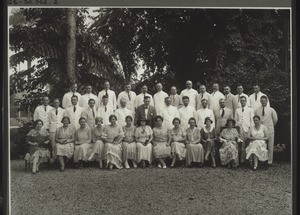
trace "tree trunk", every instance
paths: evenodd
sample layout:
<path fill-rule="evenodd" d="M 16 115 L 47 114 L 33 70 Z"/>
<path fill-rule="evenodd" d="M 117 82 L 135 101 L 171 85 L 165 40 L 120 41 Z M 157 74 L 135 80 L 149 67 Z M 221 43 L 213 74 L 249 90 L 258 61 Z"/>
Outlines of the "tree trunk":
<path fill-rule="evenodd" d="M 68 79 L 68 82 L 71 84 L 76 83 L 76 8 L 68 8 L 67 11 L 67 16 L 68 30 L 67 41 L 66 60 L 66 67 Z"/>

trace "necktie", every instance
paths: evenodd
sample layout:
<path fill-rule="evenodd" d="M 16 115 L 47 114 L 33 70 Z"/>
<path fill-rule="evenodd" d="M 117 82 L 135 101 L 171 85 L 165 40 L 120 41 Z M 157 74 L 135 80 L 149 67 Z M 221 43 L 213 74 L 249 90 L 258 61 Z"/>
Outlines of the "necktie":
<path fill-rule="evenodd" d="M 107 110 L 107 106 L 105 106 L 105 113 Z"/>
<path fill-rule="evenodd" d="M 92 110 L 93 118 L 95 118 L 95 113 L 93 107 Z"/>
<path fill-rule="evenodd" d="M 45 105 L 44 107 L 45 113 L 47 111 L 47 107 Z"/>
<path fill-rule="evenodd" d="M 255 101 L 257 101 L 257 94 L 255 92 Z"/>
<path fill-rule="evenodd" d="M 106 92 L 105 96 L 108 97 L 108 90 L 105 90 Z"/>
<path fill-rule="evenodd" d="M 72 96 L 76 96 L 75 95 L 74 91 Z"/>
<path fill-rule="evenodd" d="M 244 108 L 242 108 L 242 112 L 244 112 Z"/>
<path fill-rule="evenodd" d="M 57 115 L 58 113 L 58 109 L 56 108 L 55 114 Z"/>
<path fill-rule="evenodd" d="M 175 101 L 175 95 L 173 95 L 173 104 Z"/>
<path fill-rule="evenodd" d="M 225 96 L 225 100 L 227 100 L 227 93 Z"/>
<path fill-rule="evenodd" d="M 225 113 L 224 107 L 223 109 L 222 107 L 222 113 L 221 115 L 222 119 Z"/>
<path fill-rule="evenodd" d="M 76 108 L 75 104 L 73 110 L 74 112 L 75 114 Z"/>
<path fill-rule="evenodd" d="M 265 114 L 264 108 L 263 106 L 262 115 L 263 117 Z"/>
<path fill-rule="evenodd" d="M 128 92 L 128 97 L 129 101 L 131 101 L 130 92 Z"/>

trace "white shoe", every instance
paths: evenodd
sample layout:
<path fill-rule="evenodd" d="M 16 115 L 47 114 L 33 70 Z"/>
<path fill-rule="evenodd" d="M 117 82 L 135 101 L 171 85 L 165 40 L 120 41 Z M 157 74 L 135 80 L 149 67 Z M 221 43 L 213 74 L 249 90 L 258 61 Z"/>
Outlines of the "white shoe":
<path fill-rule="evenodd" d="M 137 165 L 135 161 L 131 162 L 133 163 L 133 167 L 136 168 L 137 168 Z"/>
<path fill-rule="evenodd" d="M 161 164 L 158 164 L 158 167 L 161 168 L 162 168 Z"/>
<path fill-rule="evenodd" d="M 165 169 L 167 168 L 165 164 L 162 168 Z"/>
<path fill-rule="evenodd" d="M 92 153 L 88 159 L 88 161 L 92 161 L 94 157 L 94 153 Z"/>
<path fill-rule="evenodd" d="M 127 163 L 129 162 L 125 162 L 125 168 L 128 169 L 130 168 L 129 164 Z"/>

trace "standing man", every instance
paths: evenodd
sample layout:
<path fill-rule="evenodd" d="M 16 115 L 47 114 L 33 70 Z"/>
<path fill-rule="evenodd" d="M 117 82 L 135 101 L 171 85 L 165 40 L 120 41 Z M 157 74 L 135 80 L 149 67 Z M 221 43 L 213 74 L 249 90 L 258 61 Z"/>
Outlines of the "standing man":
<path fill-rule="evenodd" d="M 74 84 L 70 87 L 70 92 L 66 93 L 63 97 L 62 104 L 62 106 L 65 110 L 68 107 L 72 106 L 71 97 L 75 95 L 76 95 L 79 100 L 81 96 L 81 94 L 75 91 L 77 91 L 77 85 L 76 83 Z"/>
<path fill-rule="evenodd" d="M 97 109 L 99 105 L 98 97 L 94 94 L 92 92 L 92 86 L 89 84 L 87 84 L 85 88 L 85 94 L 80 97 L 79 102 L 79 106 L 83 107 L 84 108 L 88 108 L 89 106 L 89 100 L 92 99 L 95 101 L 95 105 Z"/>
<path fill-rule="evenodd" d="M 49 98 L 48 96 L 44 96 L 42 100 L 42 105 L 37 106 L 34 112 L 33 118 L 35 122 L 38 119 L 42 120 L 44 124 L 44 126 L 43 127 L 48 130 L 49 130 L 49 120 L 48 116 L 49 112 L 53 107 L 52 108 L 49 104 Z"/>
<path fill-rule="evenodd" d="M 148 89 L 149 88 L 145 85 L 144 84 L 141 88 L 141 93 L 138 95 L 137 96 L 135 100 L 135 108 L 137 108 L 139 106 L 144 104 L 144 97 L 146 96 L 150 98 L 150 104 L 148 105 L 154 106 L 154 104 L 153 99 L 151 95 L 147 93 Z"/>
<path fill-rule="evenodd" d="M 103 125 L 108 125 L 110 124 L 109 120 L 109 116 L 113 114 L 114 114 L 114 112 L 112 108 L 108 105 L 108 97 L 104 95 L 101 100 L 102 104 L 101 102 L 99 109 L 98 107 L 97 114 L 95 114 L 103 119 Z"/>
<path fill-rule="evenodd" d="M 120 109 L 121 105 L 120 103 L 121 99 L 126 99 L 126 107 L 134 113 L 135 109 L 135 103 L 136 93 L 132 91 L 131 90 L 131 86 L 128 82 L 124 87 L 124 91 L 119 94 L 117 100 L 117 105 Z"/>
<path fill-rule="evenodd" d="M 156 110 L 157 114 L 157 115 L 161 115 L 162 113 L 162 109 L 164 108 L 165 104 L 165 98 L 168 97 L 168 94 L 162 90 L 163 88 L 162 84 L 161 83 L 157 83 L 156 85 L 157 93 L 154 94 L 153 98 L 154 102 L 154 106 Z"/>
<path fill-rule="evenodd" d="M 175 107 L 171 105 L 171 101 L 172 101 L 170 97 L 166 97 L 165 100 L 165 107 L 163 108 L 161 116 L 163 117 L 163 123 L 162 125 L 168 129 L 168 130 L 173 128 L 173 119 L 177 117 L 177 118 L 181 117 L 179 115 L 178 109 Z"/>
<path fill-rule="evenodd" d="M 141 105 L 137 107 L 135 115 L 134 122 L 135 126 L 139 126 L 136 124 L 140 121 L 138 120 L 145 118 L 147 121 L 147 125 L 151 126 L 153 129 L 154 125 L 154 119 L 157 114 L 155 109 L 154 107 L 150 105 L 151 99 L 149 96 L 145 96 L 144 99 L 144 104 Z"/>
<path fill-rule="evenodd" d="M 189 105 L 189 97 L 185 96 L 182 98 L 183 104 L 183 105 L 179 110 L 178 109 L 181 122 L 181 127 L 185 130 L 189 127 L 188 120 L 193 117 L 196 118 L 196 111 L 194 107 Z"/>
<path fill-rule="evenodd" d="M 61 122 L 65 110 L 59 107 L 60 103 L 59 99 L 57 98 L 56 97 L 53 101 L 53 103 L 54 107 L 50 110 L 48 114 L 49 128 L 49 134 L 52 147 L 52 158 L 55 158 L 56 156 L 56 151 L 55 146 L 56 148 L 55 134 L 57 129 L 63 125 Z"/>
<path fill-rule="evenodd" d="M 224 91 L 225 103 L 225 107 L 226 107 L 232 110 L 234 116 L 235 109 L 239 106 L 238 105 L 236 102 L 235 97 L 231 92 L 231 89 L 228 85 L 224 87 Z"/>
<path fill-rule="evenodd" d="M 207 105 L 209 106 L 206 106 L 210 109 L 211 96 L 207 91 L 206 93 L 206 89 L 205 85 L 201 84 L 199 87 L 199 89 L 200 93 L 196 96 L 196 102 L 197 106 L 196 110 L 198 110 L 202 108 L 202 104 L 201 101 L 202 99 L 206 99 L 208 104 Z"/>
<path fill-rule="evenodd" d="M 84 117 L 86 120 L 87 125 L 88 125 L 91 130 L 95 128 L 95 118 L 98 116 L 96 115 L 97 111 L 95 105 L 96 103 L 95 99 L 91 98 L 92 99 L 89 99 L 88 103 L 88 107 L 84 108 L 82 112 L 81 117 Z"/>
<path fill-rule="evenodd" d="M 110 107 L 113 111 L 115 110 L 117 105 L 115 92 L 111 90 L 110 89 L 110 83 L 107 81 L 105 81 L 103 87 L 104 85 L 104 89 L 98 93 L 99 104 L 99 108 L 103 102 L 102 101 L 103 96 L 106 96 L 108 99 L 108 105 L 107 103 L 108 107 Z"/>
<path fill-rule="evenodd" d="M 219 135 L 220 133 L 220 128 L 225 126 L 226 123 L 229 118 L 233 119 L 233 111 L 230 109 L 226 107 L 226 103 L 225 99 L 220 99 L 219 104 L 220 108 L 215 110 L 214 111 L 215 120 L 216 130 L 216 134 Z"/>
<path fill-rule="evenodd" d="M 247 106 L 247 99 L 245 96 L 241 96 L 240 99 L 241 107 L 237 108 L 235 112 L 235 118 L 237 126 L 241 127 L 240 128 L 240 132 L 241 138 L 243 141 L 241 144 L 241 147 L 240 152 L 241 150 L 240 156 L 240 160 L 241 164 L 245 163 L 246 156 L 245 147 L 245 142 L 248 136 L 249 131 L 251 126 L 255 125 L 254 124 L 253 119 L 254 113 L 253 109 Z"/>
<path fill-rule="evenodd" d="M 218 109 L 220 108 L 219 103 L 220 99 L 225 98 L 223 94 L 219 91 L 219 84 L 217 83 L 213 83 L 212 88 L 213 88 L 213 92 L 211 94 L 211 100 L 210 109 L 213 110 Z"/>
<path fill-rule="evenodd" d="M 78 97 L 75 95 L 71 97 L 71 100 L 72 106 L 67 107 L 64 113 L 64 116 L 68 116 L 69 117 L 71 122 L 70 125 L 77 129 L 80 127 L 79 120 L 81 116 L 83 109 L 83 108 L 78 105 Z"/>
<path fill-rule="evenodd" d="M 243 91 L 244 90 L 242 85 L 240 84 L 238 84 L 237 89 L 237 95 L 235 97 L 235 103 L 237 104 L 237 108 L 240 107 L 241 107 L 241 103 L 240 99 L 243 95 L 245 97 L 247 101 L 246 106 L 250 107 L 250 101 L 248 95 L 244 94 Z"/>
<path fill-rule="evenodd" d="M 205 118 L 208 117 L 212 120 L 213 123 L 211 125 L 212 129 L 215 125 L 215 119 L 213 111 L 214 110 L 208 109 L 208 101 L 206 99 L 202 99 L 201 102 L 202 108 L 196 111 L 196 121 L 197 125 L 200 130 L 205 126 Z"/>
<path fill-rule="evenodd" d="M 181 92 L 180 96 L 183 98 L 184 96 L 188 96 L 189 98 L 189 105 L 194 106 L 192 107 L 196 108 L 196 97 L 198 94 L 198 92 L 194 89 L 192 87 L 192 81 L 188 80 L 187 82 L 186 80 L 186 89 L 182 91 Z"/>
<path fill-rule="evenodd" d="M 132 111 L 126 107 L 127 103 L 127 100 L 124 98 L 123 97 L 120 101 L 120 106 L 116 111 L 115 109 L 115 114 L 117 117 L 117 123 L 122 127 L 126 125 L 126 123 L 125 119 L 128 115 L 129 116 L 133 117 Z"/>
<path fill-rule="evenodd" d="M 171 92 L 170 96 L 172 103 L 171 101 L 171 105 L 177 107 L 179 110 L 180 106 L 181 108 L 183 104 L 182 105 L 182 100 L 181 96 L 177 94 L 177 90 L 176 86 L 172 86 L 170 90 L 170 94 Z"/>
<path fill-rule="evenodd" d="M 254 93 L 250 95 L 250 107 L 254 109 L 255 112 L 257 108 L 262 107 L 261 100 L 260 100 L 262 96 L 264 96 L 268 97 L 260 91 L 260 86 L 257 84 L 256 83 L 253 87 L 253 89 Z M 267 101 L 268 99 L 267 106 L 268 107 L 270 107 L 270 104 L 268 98 Z"/>
<path fill-rule="evenodd" d="M 256 115 L 260 116 L 261 120 L 261 124 L 265 125 L 268 129 L 269 134 L 268 147 L 268 163 L 270 166 L 273 162 L 273 158 L 274 140 L 275 133 L 274 130 L 274 126 L 277 124 L 278 120 L 277 114 L 275 110 L 273 108 L 269 107 L 268 106 L 268 100 L 267 96 L 263 95 L 262 95 L 260 99 L 262 107 L 257 108 L 255 112 Z"/>

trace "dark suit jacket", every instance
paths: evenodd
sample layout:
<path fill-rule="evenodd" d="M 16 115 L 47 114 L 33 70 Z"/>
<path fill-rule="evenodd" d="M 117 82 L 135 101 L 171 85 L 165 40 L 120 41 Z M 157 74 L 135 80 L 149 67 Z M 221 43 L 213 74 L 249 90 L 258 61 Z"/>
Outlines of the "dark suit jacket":
<path fill-rule="evenodd" d="M 149 108 L 148 113 L 148 114 L 149 115 L 145 116 L 145 106 L 143 105 L 141 105 L 137 107 L 135 114 L 135 118 L 134 122 L 135 126 L 140 126 L 137 124 L 140 119 L 142 118 L 146 118 L 147 120 L 147 125 L 151 126 L 153 129 L 154 125 L 154 118 L 157 114 L 155 108 L 153 106 L 149 105 L 148 110 Z"/>

